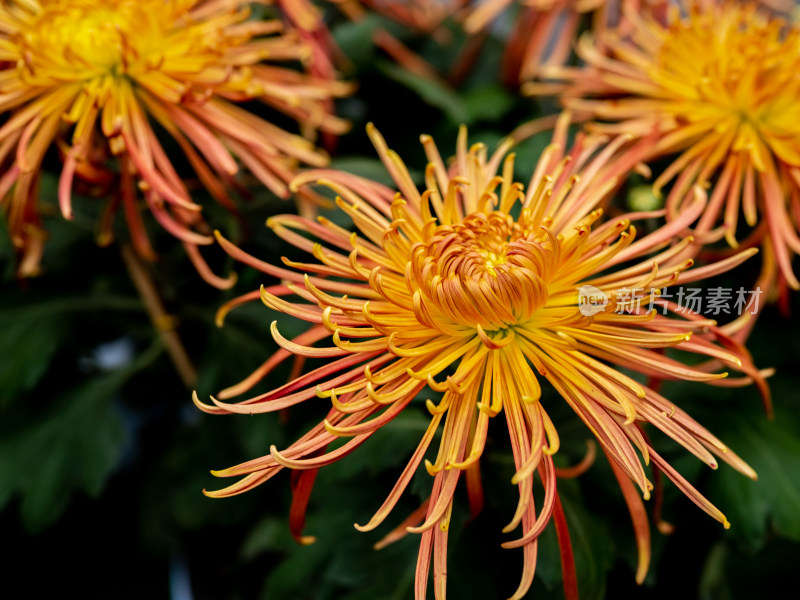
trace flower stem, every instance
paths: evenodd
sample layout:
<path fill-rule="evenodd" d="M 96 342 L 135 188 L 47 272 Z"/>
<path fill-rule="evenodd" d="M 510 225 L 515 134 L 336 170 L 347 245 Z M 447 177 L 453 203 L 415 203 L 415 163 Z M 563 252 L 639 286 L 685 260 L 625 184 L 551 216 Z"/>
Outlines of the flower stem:
<path fill-rule="evenodd" d="M 177 372 L 187 389 L 195 389 L 197 373 L 176 331 L 177 323 L 177 318 L 167 313 L 152 279 L 139 258 L 129 246 L 123 245 L 121 249 L 122 257 L 132 281 L 140 296 L 155 328 L 162 340 Z"/>

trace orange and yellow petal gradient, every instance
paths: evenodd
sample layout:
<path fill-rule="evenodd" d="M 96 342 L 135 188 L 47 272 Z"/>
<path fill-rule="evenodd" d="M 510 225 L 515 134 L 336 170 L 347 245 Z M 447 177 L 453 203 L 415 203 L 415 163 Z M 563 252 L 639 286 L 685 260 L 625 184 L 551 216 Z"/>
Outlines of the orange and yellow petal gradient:
<path fill-rule="evenodd" d="M 632 10 L 662 11 L 666 0 L 621 0 L 617 2 L 606 0 L 486 0 L 471 7 L 464 21 L 465 30 L 472 35 L 484 30 L 503 13 L 518 5 L 518 10 L 513 19 L 513 28 L 507 39 L 503 67 L 504 77 L 510 85 L 517 85 L 522 81 L 538 78 L 542 68 L 564 65 L 572 54 L 575 41 L 582 22 L 587 15 L 591 18 L 591 28 L 597 32 L 603 32 L 609 25 L 619 22 L 620 3 L 627 2 Z"/>
<path fill-rule="evenodd" d="M 466 130 L 460 131 L 455 159 L 447 166 L 430 136 L 420 138 L 428 159 L 421 192 L 402 161 L 371 125 L 367 131 L 396 187 L 334 170 L 313 170 L 298 177 L 294 188 L 316 183 L 334 191 L 338 208 L 353 220 L 354 233 L 321 216 L 314 221 L 292 215 L 273 216 L 267 224 L 279 237 L 310 255 L 308 262 L 289 261 L 278 267 L 248 255 L 218 234 L 221 245 L 232 257 L 282 281 L 223 305 L 218 320 L 238 304 L 259 298 L 268 307 L 310 323 L 308 330 L 292 340 L 284 337 L 275 321 L 270 330 L 281 349 L 244 381 L 220 393 L 209 405 L 194 397 L 199 408 L 212 414 L 273 412 L 321 397 L 332 403 L 327 418 L 287 448 L 214 473 L 239 480 L 209 496 L 226 497 L 253 489 L 286 468 L 300 471 L 293 483 L 292 532 L 303 543 L 304 511 L 317 469 L 346 456 L 427 391 L 440 399 L 426 401 L 431 423 L 387 499 L 359 531 L 373 530 L 384 521 L 422 464 L 433 479 L 430 499 L 379 545 L 411 532 L 421 534 L 415 593 L 417 600 L 425 600 L 432 554 L 435 597 L 445 598 L 447 536 L 455 490 L 463 475 L 473 506 L 481 505 L 480 462 L 490 425 L 505 419 L 517 470 L 511 483 L 519 487 L 519 501 L 505 532 L 520 531 L 505 547 L 523 549 L 523 576 L 513 599 L 523 598 L 533 579 L 538 536 L 552 517 L 559 531 L 565 564 L 572 565 L 553 459 L 559 447 L 558 427 L 540 401 L 543 385 L 554 387 L 593 434 L 617 473 L 632 515 L 640 550 L 639 582 L 643 579 L 649 560 L 649 529 L 639 496 L 650 497 L 652 486 L 642 462 L 654 465 L 706 512 L 728 527 L 727 518 L 655 452 L 641 427 L 648 422 L 714 469 L 719 458 L 750 478 L 756 474 L 734 453 L 669 400 L 623 373 L 618 367 L 653 377 L 742 386 L 755 380 L 768 396 L 762 373 L 756 370 L 747 352 L 714 322 L 690 313 L 665 315 L 641 306 L 624 310 L 620 290 L 638 288 L 645 294 L 664 286 L 701 280 L 736 266 L 756 251 L 750 249 L 716 265 L 691 270 L 691 240 L 673 241 L 704 209 L 703 191 L 698 189 L 678 220 L 638 239 L 634 223 L 663 213 L 634 213 L 603 221 L 599 206 L 630 173 L 646 150 L 647 142 L 629 147 L 625 139 L 579 134 L 571 149 L 565 148 L 567 116 L 560 118 L 552 144 L 545 150 L 527 186 L 514 180 L 514 157 L 507 142 L 491 155 L 481 143 L 468 147 Z M 278 388 L 237 403 L 223 401 L 250 390 L 274 366 L 292 355 L 329 361 Z M 606 308 L 588 317 L 579 308 L 578 289 L 591 284 L 609 297 Z M 661 352 L 674 347 L 709 360 L 690 368 Z M 534 478 L 539 477 L 545 490 L 539 512 L 534 511 Z M 325 449 L 341 437 L 348 440 L 331 451 Z M 438 448 L 431 448 L 437 432 L 442 432 Z M 728 369 L 741 374 L 727 379 Z"/>
<path fill-rule="evenodd" d="M 445 20 L 454 16 L 467 4 L 469 0 L 359 0 L 365 7 L 378 12 L 400 23 L 419 31 L 430 32 L 439 27 Z"/>
<path fill-rule="evenodd" d="M 609 31 L 598 37 L 584 36 L 577 49 L 586 66 L 578 68 L 552 68 L 547 75 L 567 84 L 555 87 L 566 106 L 594 121 L 590 127 L 598 131 L 646 136 L 657 129 L 660 137 L 648 157 L 673 156 L 675 161 L 654 180 L 657 192 L 671 183 L 666 205 L 669 218 L 674 219 L 681 213 L 686 192 L 693 184 L 711 185 L 709 205 L 694 230 L 700 242 L 712 242 L 724 237 L 731 248 L 761 246 L 764 251 L 764 268 L 760 285 L 773 291 L 786 287 L 800 288 L 791 265 L 793 255 L 800 253 L 800 84 L 800 26 L 791 24 L 752 3 L 705 0 L 684 0 L 671 8 L 664 21 L 629 11 L 625 14 L 629 32 Z M 531 85 L 529 92 L 553 91 L 553 87 Z"/>
<path fill-rule="evenodd" d="M 165 131 L 191 164 L 198 179 L 221 204 L 232 207 L 228 189 L 243 185 L 234 178 L 242 165 L 279 196 L 289 197 L 287 185 L 298 163 L 323 166 L 327 158 L 309 141 L 273 125 L 237 104 L 257 99 L 295 119 L 303 129 L 342 133 L 348 125 L 329 113 L 330 98 L 348 92 L 347 85 L 287 69 L 283 62 L 310 60 L 311 49 L 277 19 L 251 20 L 251 4 L 270 4 L 230 0 L 11 0 L 0 5 L 0 112 L 5 117 L 0 132 L 0 197 L 14 243 L 22 253 L 21 275 L 35 274 L 42 240 L 38 204 L 40 174 L 47 150 L 56 148 L 62 164 L 58 193 L 61 212 L 67 219 L 72 217 L 71 196 L 75 184 L 113 198 L 107 212 L 123 210 L 133 244 L 142 256 L 153 256 L 139 213 L 138 187 L 148 208 L 162 226 L 183 242 L 201 274 L 217 286 L 227 283 L 210 273 L 196 246 L 213 243 L 213 239 L 157 132 Z M 112 233 L 110 213 L 102 221 L 100 239 L 106 242 Z"/>

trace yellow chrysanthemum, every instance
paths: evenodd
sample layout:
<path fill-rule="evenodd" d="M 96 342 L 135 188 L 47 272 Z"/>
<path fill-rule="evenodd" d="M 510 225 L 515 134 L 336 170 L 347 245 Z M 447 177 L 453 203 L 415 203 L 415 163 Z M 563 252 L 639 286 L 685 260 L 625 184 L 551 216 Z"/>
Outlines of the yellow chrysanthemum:
<path fill-rule="evenodd" d="M 565 154 L 566 118 L 562 118 L 527 187 L 513 180 L 514 158 L 506 142 L 490 157 L 482 144 L 468 148 L 465 129 L 459 135 L 456 158 L 448 170 L 430 136 L 421 137 L 428 160 L 424 192 L 420 193 L 404 165 L 372 126 L 367 130 L 398 191 L 366 179 L 327 169 L 302 174 L 293 185 L 322 184 L 338 194 L 337 206 L 352 219 L 358 231 L 352 233 L 321 217 L 314 221 L 291 215 L 273 217 L 268 224 L 279 237 L 314 256 L 315 262 L 301 263 L 284 259 L 285 269 L 257 260 L 218 236 L 230 255 L 284 282 L 244 296 L 221 309 L 220 320 L 232 306 L 259 297 L 269 307 L 314 324 L 294 340 L 284 339 L 274 321 L 270 331 L 282 349 L 247 380 L 219 394 L 223 400 L 246 391 L 278 363 L 291 355 L 328 359 L 328 363 L 275 390 L 238 403 L 195 403 L 206 412 L 252 414 L 280 410 L 318 396 L 333 403 L 326 419 L 285 450 L 220 471 L 215 475 L 242 478 L 230 487 L 207 494 L 219 498 L 249 491 L 285 468 L 301 470 L 293 485 L 292 530 L 300 540 L 304 511 L 316 469 L 347 455 L 412 403 L 424 389 L 443 394 L 438 402 L 427 401 L 431 424 L 388 498 L 361 531 L 377 528 L 395 506 L 441 427 L 441 441 L 434 461 L 423 461 L 434 482 L 430 498 L 403 526 L 422 535 L 416 576 L 416 599 L 425 600 L 431 554 L 436 598 L 445 598 L 447 536 L 456 485 L 463 474 L 475 505 L 481 503 L 479 464 L 492 420 L 504 412 L 517 470 L 511 482 L 519 487 L 519 505 L 505 532 L 521 526 L 523 534 L 504 546 L 525 549 L 523 578 L 512 598 L 523 598 L 533 579 L 538 536 L 553 515 L 566 553 L 566 523 L 559 507 L 553 458 L 559 447 L 557 429 L 540 400 L 543 385 L 548 381 L 593 433 L 617 474 L 632 515 L 640 547 L 639 581 L 644 577 L 649 558 L 649 527 L 635 484 L 647 499 L 652 487 L 641 461 L 651 462 L 705 511 L 727 526 L 727 519 L 654 451 L 640 427 L 649 422 L 715 469 L 717 456 L 751 478 L 756 476 L 742 460 L 670 401 L 611 366 L 618 365 L 655 378 L 692 380 L 724 385 L 764 384 L 744 350 L 713 322 L 686 311 L 673 319 L 637 301 L 660 287 L 700 280 L 736 265 L 756 251 L 746 251 L 721 263 L 689 271 L 691 239 L 667 244 L 702 212 L 704 201 L 701 189 L 678 221 L 637 240 L 632 220 L 656 218 L 660 213 L 635 213 L 602 223 L 599 205 L 637 165 L 646 143 L 618 152 L 626 140 L 579 135 L 571 152 Z M 688 367 L 659 351 L 672 347 L 711 358 L 705 366 Z M 579 288 L 609 300 L 583 311 L 579 305 Z M 533 481 L 538 472 L 545 490 L 540 511 L 534 512 Z M 736 380 L 711 372 L 722 366 L 745 373 Z M 342 436 L 352 438 L 328 453 L 325 448 Z"/>
<path fill-rule="evenodd" d="M 616 21 L 618 16 L 618 4 L 607 0 L 489 0 L 475 5 L 468 13 L 464 22 L 465 31 L 473 35 L 487 27 L 513 4 L 519 4 L 519 12 L 514 19 L 514 25 L 507 41 L 504 59 L 504 76 L 510 85 L 539 77 L 541 67 L 563 65 L 571 55 L 572 49 L 581 20 L 586 15 L 591 15 L 593 30 L 604 31 L 608 24 Z M 633 10 L 648 9 L 664 6 L 665 0 L 619 0 L 630 3 Z"/>
<path fill-rule="evenodd" d="M 305 130 L 344 131 L 347 124 L 329 114 L 325 102 L 348 91 L 344 84 L 308 76 L 279 65 L 283 61 L 308 61 L 311 50 L 277 20 L 250 21 L 249 1 L 233 0 L 13 0 L 0 5 L 0 111 L 6 119 L 0 130 L 0 164 L 5 172 L 0 181 L 0 196 L 14 243 L 23 254 L 21 274 L 36 273 L 42 238 L 37 207 L 40 169 L 47 149 L 56 144 L 63 162 L 59 185 L 59 203 L 64 217 L 71 218 L 71 190 L 76 179 L 103 193 L 119 190 L 108 212 L 123 208 L 134 244 L 142 255 L 153 256 L 138 213 L 135 184 L 142 188 L 147 205 L 160 224 L 184 242 L 199 271 L 218 286 L 226 283 L 208 272 L 196 245 L 213 243 L 199 215 L 200 206 L 194 203 L 152 127 L 155 123 L 175 140 L 201 181 L 218 201 L 231 206 L 227 191 L 241 163 L 274 192 L 284 197 L 297 161 L 321 167 L 327 159 L 310 141 L 289 133 L 235 104 L 256 98 L 296 120 Z M 105 218 L 100 239 L 110 237 L 110 218 Z"/>
<path fill-rule="evenodd" d="M 778 274 L 796 290 L 800 285 L 791 269 L 791 254 L 800 252 L 800 82 L 800 26 L 789 24 L 750 3 L 686 0 L 671 9 L 665 22 L 628 11 L 630 34 L 608 33 L 602 38 L 582 38 L 578 50 L 586 65 L 579 69 L 551 69 L 548 75 L 567 81 L 565 105 L 605 123 L 591 125 L 597 130 L 645 136 L 657 128 L 660 135 L 649 156 L 680 155 L 655 181 L 656 191 L 674 180 L 667 202 L 668 216 L 673 219 L 680 213 L 686 190 L 693 185 L 714 181 L 709 206 L 695 229 L 700 241 L 712 241 L 723 236 L 735 249 L 740 210 L 748 226 L 754 229 L 744 246 L 761 244 L 765 250 L 762 285 L 774 288 Z M 611 55 L 598 51 L 598 47 L 610 49 Z"/>

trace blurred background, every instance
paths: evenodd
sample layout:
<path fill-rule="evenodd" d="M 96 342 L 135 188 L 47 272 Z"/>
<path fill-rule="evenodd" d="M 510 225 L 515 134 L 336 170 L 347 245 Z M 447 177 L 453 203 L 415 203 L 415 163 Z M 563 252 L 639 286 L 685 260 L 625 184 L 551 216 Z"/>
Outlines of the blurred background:
<path fill-rule="evenodd" d="M 423 404 L 413 406 L 344 460 L 320 471 L 308 511 L 306 534 L 318 537 L 315 545 L 299 546 L 288 531 L 289 476 L 286 472 L 242 497 L 212 500 L 201 493 L 224 485 L 208 472 L 267 454 L 270 445 L 285 446 L 325 415 L 327 401 L 308 402 L 285 413 L 254 416 L 209 416 L 195 409 L 131 281 L 118 245 L 100 249 L 93 240 L 101 202 L 75 196 L 75 221 L 61 220 L 56 203 L 58 158 L 53 157 L 41 191 L 49 236 L 40 277 L 17 281 L 8 233 L 0 228 L 0 533 L 8 557 L 2 567 L 6 582 L 31 598 L 78 593 L 85 598 L 168 598 L 172 600 L 396 600 L 412 598 L 418 539 L 414 534 L 377 552 L 371 546 L 427 498 L 432 479 L 422 470 L 385 527 L 363 535 L 351 525 L 366 522 L 384 499 L 428 425 Z M 727 532 L 667 482 L 663 513 L 675 532 L 663 536 L 653 527 L 653 565 L 642 587 L 634 583 L 636 551 L 630 519 L 609 466 L 601 459 L 579 479 L 558 481 L 570 528 L 582 598 L 795 598 L 800 560 L 800 333 L 797 294 L 785 310 L 766 305 L 749 344 L 757 365 L 778 370 L 771 380 L 776 418 L 767 420 L 756 388 L 724 389 L 688 383 L 665 384 L 664 393 L 724 441 L 759 472 L 759 482 L 751 482 L 724 465 L 714 473 L 662 436 L 653 436 L 663 455 L 727 515 L 733 526 Z M 331 31 L 351 62 L 344 78 L 359 82 L 355 96 L 338 101 L 337 112 L 352 121 L 354 129 L 329 147 L 333 167 L 389 182 L 363 130 L 372 120 L 418 179 L 426 166 L 418 135 L 432 133 L 443 155 L 453 153 L 458 124 L 468 124 L 471 141 L 493 145 L 521 123 L 556 110 L 556 104 L 526 100 L 497 80 L 503 26 L 491 36 L 460 87 L 408 73 L 372 44 L 375 28 L 386 28 L 439 69 L 451 64 L 467 39 L 453 27 L 445 44 L 373 15 L 357 24 L 336 18 Z M 234 310 L 220 329 L 214 325 L 214 312 L 225 300 L 275 282 L 230 260 L 217 246 L 203 252 L 216 272 L 237 271 L 240 281 L 227 293 L 209 287 L 198 276 L 178 243 L 153 223 L 147 224 L 160 260 L 145 266 L 198 373 L 197 390 L 201 400 L 244 378 L 276 349 L 268 330 L 274 318 L 287 338 L 303 325 L 255 303 Z M 459 491 L 451 530 L 448 585 L 451 598 L 506 599 L 516 588 L 522 564 L 521 552 L 501 549 L 502 529 L 514 512 L 517 490 L 509 483 L 514 470 L 504 422 L 493 423 L 482 466 L 487 506 L 472 522 L 463 489 Z M 236 217 L 205 201 L 206 219 L 251 254 L 266 260 L 293 253 L 263 226 L 268 216 L 296 208 L 255 186 Z M 581 461 L 589 433 L 553 392 L 542 399 L 563 440 L 556 464 L 567 466 Z M 564 598 L 555 534 L 552 526 L 542 535 L 532 598 Z M 516 177 L 526 183 L 549 134 L 528 138 L 517 150 Z M 710 283 L 738 287 L 756 280 L 759 258 Z M 288 364 L 270 374 L 253 392 L 280 386 L 290 373 Z M 617 211 L 625 208 L 643 181 L 628 182 L 615 201 Z M 253 108 L 265 117 L 281 120 L 260 105 Z"/>

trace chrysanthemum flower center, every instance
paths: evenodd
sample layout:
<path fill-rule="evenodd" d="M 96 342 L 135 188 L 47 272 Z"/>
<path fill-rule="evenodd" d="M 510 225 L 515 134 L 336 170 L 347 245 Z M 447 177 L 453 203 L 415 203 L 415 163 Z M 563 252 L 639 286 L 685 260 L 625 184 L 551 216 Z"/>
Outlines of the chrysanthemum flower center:
<path fill-rule="evenodd" d="M 552 252 L 537 236 L 507 214 L 499 212 L 489 214 L 473 213 L 464 218 L 462 222 L 451 225 L 442 225 L 435 229 L 425 242 L 416 244 L 412 249 L 412 257 L 407 273 L 408 285 L 412 292 L 419 292 L 417 297 L 432 316 L 442 318 L 448 323 L 467 326 L 473 328 L 479 325 L 486 331 L 504 329 L 527 322 L 536 310 L 546 303 L 548 295 L 546 280 Z"/>
<path fill-rule="evenodd" d="M 88 70 L 115 75 L 123 73 L 132 61 L 146 57 L 159 43 L 163 33 L 157 22 L 158 16 L 164 17 L 165 6 L 163 2 L 120 0 L 110 0 L 103 3 L 79 0 L 70 2 L 45 2 L 24 35 L 24 43 L 30 49 L 32 56 L 43 55 L 51 66 L 65 61 L 71 67 L 67 72 Z M 35 76 L 39 65 L 31 64 Z"/>
<path fill-rule="evenodd" d="M 479 251 L 485 259 L 485 264 L 488 271 L 492 274 L 496 276 L 494 269 L 495 266 L 503 264 L 506 262 L 506 256 L 504 251 L 497 253 L 494 251 L 484 249 Z"/>

